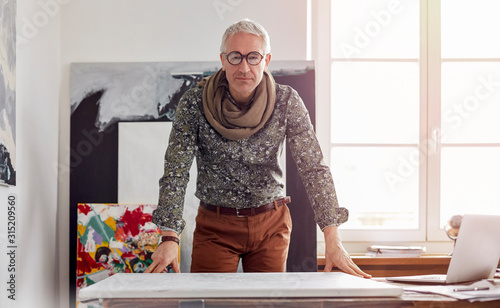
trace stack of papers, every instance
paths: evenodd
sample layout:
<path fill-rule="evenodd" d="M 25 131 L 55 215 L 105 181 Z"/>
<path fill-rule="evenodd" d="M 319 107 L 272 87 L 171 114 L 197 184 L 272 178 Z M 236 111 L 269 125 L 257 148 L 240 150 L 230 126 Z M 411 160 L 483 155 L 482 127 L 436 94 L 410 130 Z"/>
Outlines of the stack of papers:
<path fill-rule="evenodd" d="M 424 286 L 413 286 L 404 288 L 405 291 L 422 293 L 439 294 L 461 300 L 467 300 L 471 302 L 480 301 L 500 300 L 500 287 L 493 283 L 487 280 L 482 280 L 469 285 L 448 285 L 432 286 L 428 285 Z"/>
<path fill-rule="evenodd" d="M 418 257 L 422 255 L 425 251 L 425 247 L 415 246 L 390 246 L 376 245 L 372 245 L 367 248 L 367 256 L 388 258 L 403 257 Z"/>

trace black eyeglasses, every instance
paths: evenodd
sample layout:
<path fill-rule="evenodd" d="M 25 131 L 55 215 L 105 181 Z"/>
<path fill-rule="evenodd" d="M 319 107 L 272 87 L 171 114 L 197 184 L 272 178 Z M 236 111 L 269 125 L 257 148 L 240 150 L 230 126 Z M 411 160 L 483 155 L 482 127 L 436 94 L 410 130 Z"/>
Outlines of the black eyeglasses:
<path fill-rule="evenodd" d="M 261 53 L 255 51 L 251 52 L 246 55 L 242 55 L 239 51 L 233 51 L 228 54 L 224 54 L 228 62 L 232 65 L 237 65 L 241 63 L 244 57 L 245 58 L 246 58 L 248 64 L 254 66 L 259 64 L 262 60 L 264 56 L 260 54 Z"/>

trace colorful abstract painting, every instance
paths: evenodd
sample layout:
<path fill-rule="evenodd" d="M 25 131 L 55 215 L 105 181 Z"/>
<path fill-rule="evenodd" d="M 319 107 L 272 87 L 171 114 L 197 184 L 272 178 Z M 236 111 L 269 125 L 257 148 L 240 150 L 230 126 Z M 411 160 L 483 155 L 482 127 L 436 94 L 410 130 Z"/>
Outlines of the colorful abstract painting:
<path fill-rule="evenodd" d="M 96 282 L 104 279 L 116 273 L 143 273 L 151 261 L 151 256 L 158 246 L 161 232 L 157 226 L 151 222 L 153 210 L 158 206 L 154 205 L 132 205 L 110 204 L 78 204 L 77 249 L 77 291 Z"/>
<path fill-rule="evenodd" d="M 10 185 L 16 184 L 16 122 L 16 1 L 10 0 L 0 0 L 0 183 Z"/>

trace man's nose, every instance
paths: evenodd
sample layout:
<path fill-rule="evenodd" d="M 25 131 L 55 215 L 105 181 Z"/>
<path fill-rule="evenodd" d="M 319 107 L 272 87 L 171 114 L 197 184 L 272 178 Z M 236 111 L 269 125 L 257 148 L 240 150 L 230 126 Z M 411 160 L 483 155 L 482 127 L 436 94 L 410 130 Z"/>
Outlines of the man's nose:
<path fill-rule="evenodd" d="M 244 57 L 239 65 L 239 71 L 246 73 L 247 72 L 250 70 L 250 66 L 247 61 L 247 57 Z"/>

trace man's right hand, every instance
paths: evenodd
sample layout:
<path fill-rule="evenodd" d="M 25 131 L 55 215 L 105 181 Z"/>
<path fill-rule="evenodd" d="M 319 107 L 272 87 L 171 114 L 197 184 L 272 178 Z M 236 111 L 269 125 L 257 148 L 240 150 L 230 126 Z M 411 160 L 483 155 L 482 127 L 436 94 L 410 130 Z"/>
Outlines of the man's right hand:
<path fill-rule="evenodd" d="M 167 266 L 171 265 L 171 266 L 175 273 L 180 273 L 179 260 L 178 261 L 179 250 L 179 246 L 176 242 L 170 241 L 166 241 L 168 242 L 163 242 L 158 246 L 156 250 L 153 254 L 151 258 L 153 262 L 145 271 L 145 273 L 165 273 L 167 270 Z M 165 235 L 172 235 L 170 234 L 162 234 Z"/>

